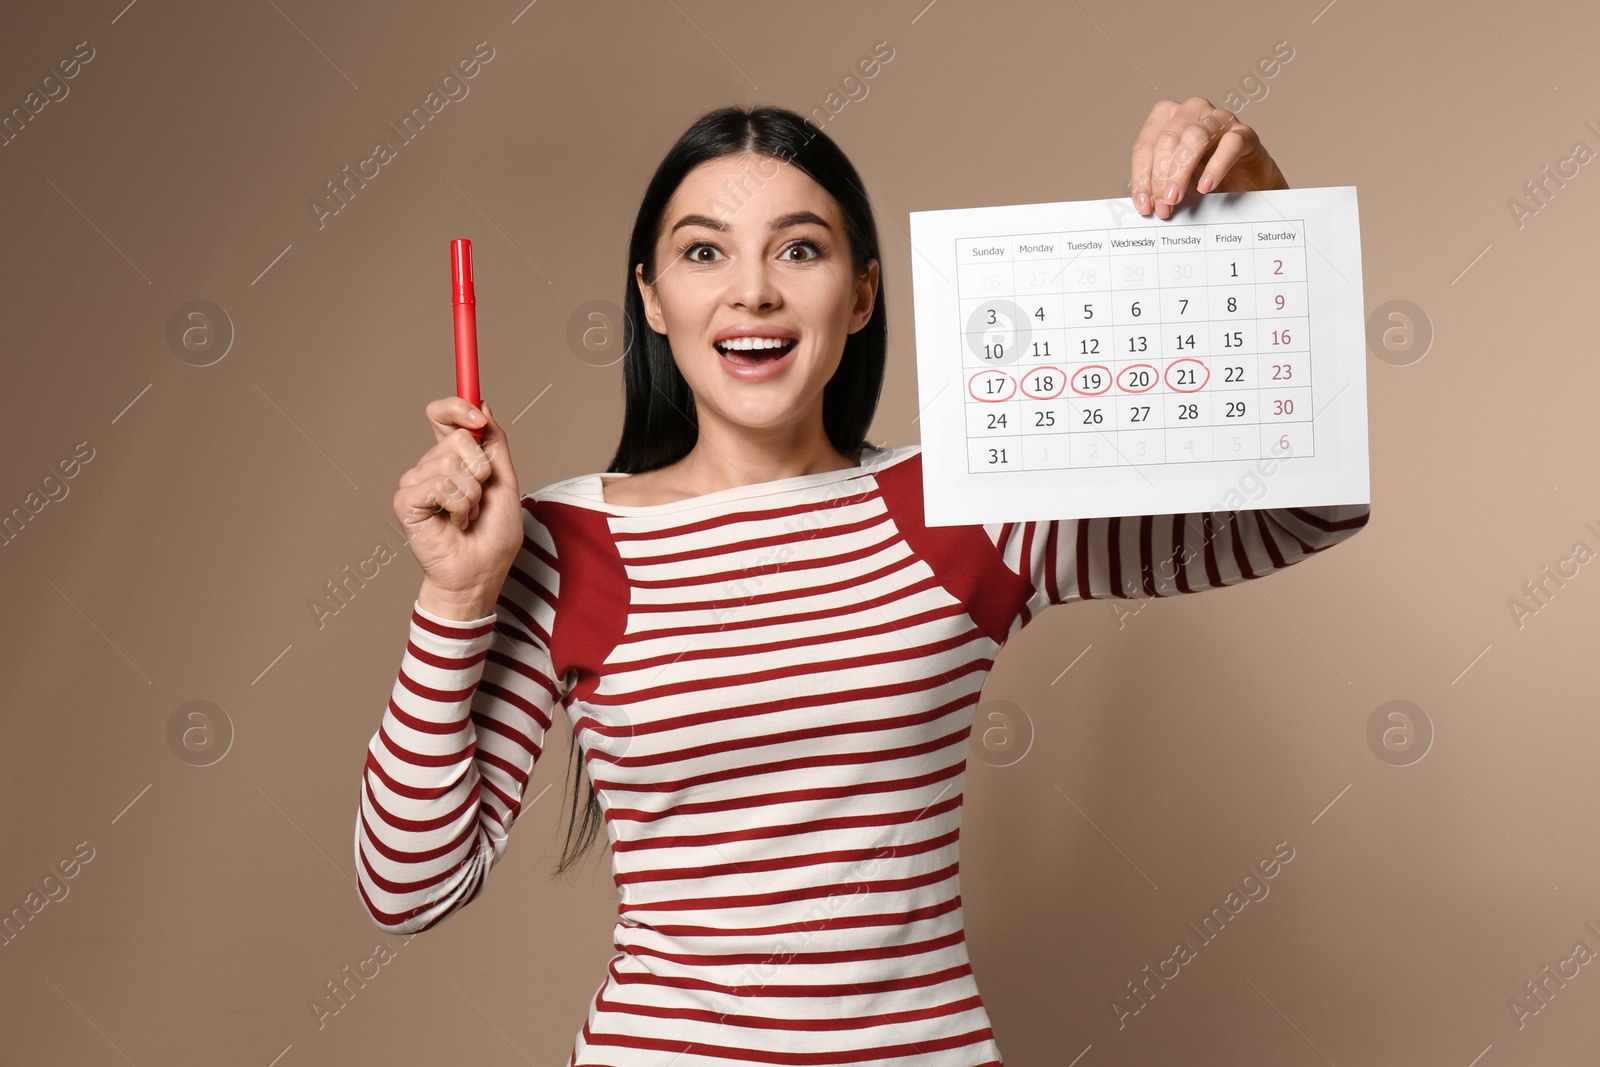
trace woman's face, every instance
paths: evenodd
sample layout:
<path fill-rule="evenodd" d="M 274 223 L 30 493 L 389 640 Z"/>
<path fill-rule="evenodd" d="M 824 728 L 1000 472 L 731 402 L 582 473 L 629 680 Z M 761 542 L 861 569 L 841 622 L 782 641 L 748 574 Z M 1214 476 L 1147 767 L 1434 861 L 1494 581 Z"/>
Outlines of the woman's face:
<path fill-rule="evenodd" d="M 701 427 L 709 417 L 755 430 L 788 432 L 814 418 L 820 426 L 823 387 L 838 369 L 847 336 L 864 327 L 872 312 L 879 277 L 877 260 L 869 260 L 865 275 L 854 277 L 843 217 L 832 196 L 800 169 L 764 154 L 723 156 L 697 166 L 684 178 L 666 207 L 656 247 L 657 277 L 648 285 L 640 263 L 635 270 L 651 329 L 667 335 L 677 366 L 693 392 Z M 755 372 L 745 372 L 716 346 L 733 331 L 795 340 L 787 354 Z"/>

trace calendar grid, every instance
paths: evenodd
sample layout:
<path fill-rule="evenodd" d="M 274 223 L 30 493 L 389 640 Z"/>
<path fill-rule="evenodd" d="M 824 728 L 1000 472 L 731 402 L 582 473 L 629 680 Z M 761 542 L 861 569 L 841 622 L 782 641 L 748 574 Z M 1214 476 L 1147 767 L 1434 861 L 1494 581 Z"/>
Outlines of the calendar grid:
<path fill-rule="evenodd" d="M 955 238 L 968 473 L 1227 461 L 1313 454 L 1313 417 L 1305 220 L 1295 218 L 1276 221 L 1075 230 Z"/>

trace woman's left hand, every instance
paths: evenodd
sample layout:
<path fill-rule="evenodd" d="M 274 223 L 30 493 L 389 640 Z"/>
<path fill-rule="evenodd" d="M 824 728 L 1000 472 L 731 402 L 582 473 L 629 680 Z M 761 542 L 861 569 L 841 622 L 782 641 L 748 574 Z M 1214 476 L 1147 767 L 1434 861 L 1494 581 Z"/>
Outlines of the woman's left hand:
<path fill-rule="evenodd" d="M 1153 213 L 1164 220 L 1190 191 L 1201 194 L 1217 190 L 1225 192 L 1289 188 L 1288 183 L 1252 127 L 1239 121 L 1233 112 L 1219 108 L 1203 97 L 1195 96 L 1182 103 L 1170 100 L 1157 101 L 1133 144 L 1131 193 L 1135 208 L 1141 216 Z"/>

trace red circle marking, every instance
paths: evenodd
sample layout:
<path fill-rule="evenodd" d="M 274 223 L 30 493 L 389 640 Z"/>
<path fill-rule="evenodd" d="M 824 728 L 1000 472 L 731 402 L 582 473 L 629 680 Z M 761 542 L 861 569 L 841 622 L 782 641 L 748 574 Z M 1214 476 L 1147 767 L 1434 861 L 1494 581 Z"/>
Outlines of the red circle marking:
<path fill-rule="evenodd" d="M 1106 365 L 1087 365 L 1076 369 L 1071 377 L 1074 382 L 1072 386 L 1074 393 L 1085 396 L 1097 396 L 1105 394 L 1111 387 L 1114 377 Z M 1078 388 L 1075 382 L 1078 372 L 1095 369 L 1102 370 L 1105 374 L 1106 384 L 1102 389 L 1095 391 L 1089 391 Z"/>
<path fill-rule="evenodd" d="M 1001 402 L 1011 399 L 1015 396 L 1017 387 L 1016 381 L 1010 374 L 996 368 L 992 368 L 980 372 L 971 377 L 968 384 L 969 396 L 981 403 L 990 403 Z M 973 391 L 974 387 L 985 375 L 998 374 L 1004 377 L 1011 385 L 1011 392 L 1004 396 L 986 397 L 979 397 Z"/>
<path fill-rule="evenodd" d="M 1156 369 L 1152 364 L 1140 363 L 1126 366 L 1117 375 L 1119 389 L 1132 394 L 1140 394 L 1150 391 L 1160 381 L 1161 377 L 1158 373 L 1154 373 Z M 1129 389 L 1120 384 L 1122 376 L 1130 371 L 1136 370 L 1141 368 L 1147 368 L 1153 372 L 1151 383 L 1143 389 Z"/>
<path fill-rule="evenodd" d="M 1168 366 L 1165 376 L 1165 380 L 1168 388 L 1176 392 L 1189 393 L 1203 389 L 1209 380 L 1209 366 L 1200 360 L 1189 357 L 1185 357 L 1175 361 Z M 1173 384 L 1171 378 L 1173 370 L 1185 363 L 1191 363 L 1200 367 L 1203 373 L 1198 385 L 1188 388 L 1183 388 Z"/>
<path fill-rule="evenodd" d="M 1023 393 L 1031 399 L 1053 399 L 1059 396 L 1067 385 L 1068 377 L 1061 368 L 1052 366 L 1034 368 L 1024 375 L 1020 387 Z M 1060 384 L 1053 393 L 1046 394 L 1038 393 L 1031 390 L 1027 384 L 1029 380 L 1042 371 L 1056 374 L 1060 379 Z"/>

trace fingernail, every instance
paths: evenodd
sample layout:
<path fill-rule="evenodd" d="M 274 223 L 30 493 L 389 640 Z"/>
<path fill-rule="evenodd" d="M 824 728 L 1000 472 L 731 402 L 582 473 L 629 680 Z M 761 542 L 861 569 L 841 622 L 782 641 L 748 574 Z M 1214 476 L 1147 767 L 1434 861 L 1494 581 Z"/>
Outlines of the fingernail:
<path fill-rule="evenodd" d="M 474 409 L 469 414 L 469 421 L 475 424 L 484 423 L 486 420 L 484 415 L 480 410 Z"/>
<path fill-rule="evenodd" d="M 1164 194 L 1164 198 L 1169 204 L 1174 204 L 1178 201 L 1180 194 L 1180 189 L 1176 183 L 1172 183 L 1167 186 Z"/>
<path fill-rule="evenodd" d="M 1135 198 L 1136 210 L 1142 213 L 1148 212 L 1150 206 L 1149 197 L 1147 193 L 1140 191 Z"/>

